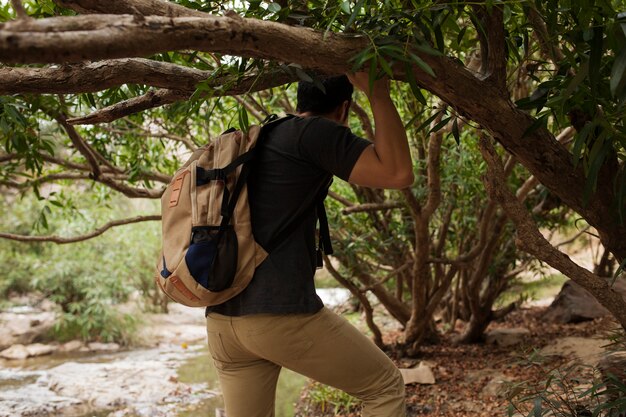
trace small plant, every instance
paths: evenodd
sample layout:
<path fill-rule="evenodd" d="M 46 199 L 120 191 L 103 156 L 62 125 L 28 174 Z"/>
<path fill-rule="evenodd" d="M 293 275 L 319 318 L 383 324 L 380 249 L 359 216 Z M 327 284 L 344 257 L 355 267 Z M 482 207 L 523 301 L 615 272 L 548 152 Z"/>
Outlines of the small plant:
<path fill-rule="evenodd" d="M 312 415 L 317 415 L 325 417 L 330 416 L 342 416 L 357 412 L 361 407 L 361 401 L 342 391 L 317 382 L 312 382 L 309 386 L 305 393 L 302 401 L 303 405 L 298 416 L 302 417 Z"/>
<path fill-rule="evenodd" d="M 506 394 L 509 401 L 508 416 L 519 415 L 527 417 L 555 416 L 560 417 L 626 417 L 626 386 L 623 375 L 615 375 L 608 369 L 572 362 L 552 368 L 547 367 L 547 362 L 535 352 L 525 360 L 528 366 L 537 368 L 541 377 L 536 383 L 526 381 L 512 384 L 507 387 Z"/>

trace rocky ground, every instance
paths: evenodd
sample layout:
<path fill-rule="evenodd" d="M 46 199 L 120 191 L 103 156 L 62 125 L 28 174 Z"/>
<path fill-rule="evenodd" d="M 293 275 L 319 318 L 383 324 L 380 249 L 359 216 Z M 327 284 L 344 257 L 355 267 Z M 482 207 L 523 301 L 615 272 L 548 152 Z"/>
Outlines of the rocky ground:
<path fill-rule="evenodd" d="M 40 344 L 37 334 L 50 326 L 54 318 L 53 308 L 44 305 L 16 307 L 0 314 L 0 328 L 12 345 L 3 344 L 0 362 L 0 417 L 36 416 L 125 417 L 149 416 L 212 417 L 220 406 L 218 386 L 204 346 L 204 320 L 201 312 L 172 304 L 171 313 L 146 316 L 140 335 L 141 347 L 125 350 L 114 344 L 86 344 L 76 341 L 65 344 Z M 550 369 L 576 361 L 595 366 L 602 356 L 612 322 L 604 317 L 577 324 L 556 324 L 546 319 L 547 303 L 515 311 L 500 322 L 491 323 L 486 343 L 477 345 L 454 345 L 451 341 L 454 334 L 443 335 L 441 344 L 423 347 L 419 357 L 394 359 L 407 378 L 407 401 L 410 416 L 426 415 L 452 417 L 505 416 L 509 401 L 506 394 L 515 384 L 541 383 Z M 322 409 L 311 402 L 306 390 L 298 407 L 300 417 L 358 416 L 357 410 L 336 410 L 332 403 Z M 397 323 L 382 315 L 375 320 L 385 328 L 386 342 L 392 346 L 402 335 Z M 569 382 L 574 388 L 587 389 L 594 375 L 588 368 L 576 368 L 575 379 Z M 338 291 L 326 295 L 328 303 L 341 304 L 345 299 Z M 290 417 L 293 413 L 285 410 L 278 415 Z M 358 315 L 351 316 L 360 325 Z"/>

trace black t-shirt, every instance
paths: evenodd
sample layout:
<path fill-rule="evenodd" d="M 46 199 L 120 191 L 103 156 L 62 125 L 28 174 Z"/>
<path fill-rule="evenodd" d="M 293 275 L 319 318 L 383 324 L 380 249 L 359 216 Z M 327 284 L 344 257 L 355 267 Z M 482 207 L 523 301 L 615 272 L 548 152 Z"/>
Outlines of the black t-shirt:
<path fill-rule="evenodd" d="M 316 312 L 324 306 L 315 291 L 313 278 L 316 268 L 316 224 L 315 197 L 327 189 L 333 174 L 347 181 L 358 158 L 370 142 L 351 133 L 350 129 L 323 117 L 294 117 L 280 123 L 269 132 L 260 146 L 248 182 L 248 187 L 253 233 L 257 242 L 265 247 L 272 242 L 272 238 L 291 225 L 291 219 L 300 218 L 304 219 L 283 242 L 278 242 L 265 261 L 257 268 L 250 284 L 242 293 L 220 305 L 207 308 L 207 311 L 232 316 L 267 313 L 284 314 Z M 303 211 L 309 212 L 300 216 Z"/>

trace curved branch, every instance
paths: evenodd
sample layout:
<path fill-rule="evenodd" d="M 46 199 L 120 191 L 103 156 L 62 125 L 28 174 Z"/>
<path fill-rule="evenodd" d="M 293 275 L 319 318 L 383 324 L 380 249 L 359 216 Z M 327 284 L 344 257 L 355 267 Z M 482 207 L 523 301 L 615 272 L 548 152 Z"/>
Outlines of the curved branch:
<path fill-rule="evenodd" d="M 492 200 L 496 201 L 515 225 L 517 234 L 516 243 L 518 247 L 563 273 L 588 291 L 608 310 L 612 313 L 624 329 L 626 329 L 626 302 L 619 293 L 613 290 L 605 280 L 573 262 L 567 255 L 561 252 L 553 246 L 542 236 L 535 223 L 526 209 L 513 194 L 504 181 L 504 175 L 501 162 L 492 144 L 483 136 L 479 142 L 479 148 L 487 164 L 487 175 L 484 179 L 485 186 Z"/>
<path fill-rule="evenodd" d="M 374 132 L 371 121 L 366 111 L 356 102 L 352 102 L 350 109 L 356 114 L 358 118 L 365 133 L 367 139 L 373 142 L 374 140 Z"/>
<path fill-rule="evenodd" d="M 89 166 L 71 162 L 63 159 L 43 154 L 38 155 L 45 161 L 62 167 L 85 172 L 91 172 L 91 168 Z M 137 178 L 141 180 L 154 181 L 167 184 L 171 181 L 171 176 L 166 175 L 158 172 L 146 172 L 138 175 Z M 121 180 L 126 181 L 130 178 L 118 170 L 112 171 L 106 167 L 102 167 L 102 175 L 115 180 Z M 20 155 L 14 153 L 10 154 L 4 154 L 0 155 L 0 163 L 7 162 L 16 161 L 20 159 Z M 86 175 L 89 179 L 94 177 Z"/>
<path fill-rule="evenodd" d="M 479 18 L 479 22 L 475 22 L 481 45 L 481 56 L 482 62 L 481 71 L 485 77 L 486 81 L 493 83 L 504 96 L 508 97 L 508 93 L 506 89 L 506 55 L 505 32 L 504 28 L 502 7 L 495 5 L 489 9 L 484 6 L 474 5 L 473 8 Z"/>
<path fill-rule="evenodd" d="M 354 206 L 354 203 L 337 193 L 332 191 L 328 191 L 328 196 L 339 202 L 345 206 L 350 207 Z"/>
<path fill-rule="evenodd" d="M 68 16 L 0 24 L 0 61 L 7 63 L 35 63 L 66 62 L 142 56 L 173 50 L 189 49 L 296 63 L 304 67 L 327 73 L 342 73 L 352 69 L 350 59 L 370 44 L 365 36 L 339 35 L 255 19 L 211 16 L 206 18 L 188 17 L 169 18 L 149 16 L 108 15 Z M 532 116 L 516 108 L 506 93 L 497 84 L 478 79 L 466 68 L 449 57 L 417 53 L 433 70 L 437 77 L 432 77 L 416 66 L 412 68 L 416 81 L 423 87 L 453 106 L 461 116 L 473 120 L 484 127 L 542 183 L 582 216 L 599 231 L 603 244 L 620 260 L 626 258 L 626 226 L 616 224 L 612 205 L 615 195 L 611 178 L 599 177 L 595 193 L 584 203 L 583 194 L 586 177 L 581 164 L 575 166 L 567 149 L 556 141 L 548 129 L 540 128 L 528 134 L 529 128 L 535 121 Z M 404 68 L 395 68 L 394 79 L 405 79 Z"/>
<path fill-rule="evenodd" d="M 100 13 L 123 14 L 133 14 L 154 15 L 174 17 L 195 16 L 199 17 L 206 16 L 206 13 L 187 8 L 168 1 L 158 0 L 134 0 L 130 1 L 114 0 L 109 0 L 105 2 L 98 0 L 53 0 L 60 6 L 65 7 L 73 10 L 79 13 Z"/>
<path fill-rule="evenodd" d="M 6 233 L 0 233 L 0 238 L 23 242 L 51 242 L 59 244 L 65 244 L 83 241 L 93 238 L 102 234 L 111 228 L 123 225 L 147 221 L 152 221 L 161 220 L 161 215 L 149 215 L 147 216 L 139 216 L 127 219 L 113 221 L 106 223 L 106 224 L 90 233 L 83 235 L 69 238 L 52 235 L 53 236 L 28 236 Z"/>
<path fill-rule="evenodd" d="M 212 71 L 204 71 L 170 63 L 139 58 L 125 58 L 78 64 L 39 68 L 23 67 L 0 67 L 0 95 L 32 93 L 39 94 L 57 94 L 96 92 L 126 84 L 143 84 L 155 87 L 179 90 L 194 90 L 197 83 L 207 79 L 211 76 Z"/>
<path fill-rule="evenodd" d="M 189 99 L 193 92 L 187 92 L 167 89 L 165 90 L 151 90 L 142 95 L 95 111 L 85 116 L 71 118 L 67 120 L 70 125 L 83 125 L 103 123 L 109 123 L 113 121 L 129 115 L 176 102 Z"/>
<path fill-rule="evenodd" d="M 374 336 L 374 343 L 381 348 L 384 346 L 381 332 L 374 320 L 373 315 L 373 309 L 366 295 L 354 284 L 349 280 L 342 276 L 333 266 L 328 256 L 324 254 L 323 256 L 326 267 L 329 272 L 339 283 L 350 291 L 354 297 L 356 297 L 363 305 L 366 316 L 366 322 L 369 328 L 372 332 Z"/>
<path fill-rule="evenodd" d="M 7 63 L 61 63 L 143 56 L 169 51 L 191 49 L 200 51 L 233 54 L 264 59 L 274 59 L 280 54 L 285 62 L 297 62 L 306 67 L 327 72 L 342 73 L 351 68 L 347 60 L 369 44 L 365 36 L 348 36 L 324 33 L 263 20 L 215 16 L 170 18 L 157 16 L 107 15 L 66 16 L 28 21 L 0 23 L 0 61 Z M 326 52 L 321 56 L 310 52 L 320 50 L 320 44 Z M 282 46 L 276 42 L 276 38 L 283 38 Z"/>
<path fill-rule="evenodd" d="M 102 176 L 103 177 L 94 178 L 94 181 L 101 183 L 121 193 L 130 198 L 141 198 L 160 199 L 165 189 L 156 190 L 152 189 L 138 188 L 129 186 L 125 184 L 119 182 L 110 177 Z"/>
<path fill-rule="evenodd" d="M 100 166 L 96 158 L 96 151 L 89 146 L 72 126 L 68 124 L 66 116 L 63 114 L 58 114 L 55 118 L 63 127 L 66 131 L 72 143 L 76 149 L 87 161 L 95 178 L 98 178 L 102 173 Z M 112 166 L 108 167 L 112 169 Z"/>
<path fill-rule="evenodd" d="M 438 207 L 441 201 L 441 176 L 440 172 L 441 156 L 441 149 L 444 133 L 442 129 L 438 131 L 430 134 L 428 148 L 427 174 L 428 188 L 428 197 L 422 213 L 423 218 L 428 220 Z M 444 103 L 440 108 L 438 115 L 432 123 L 433 127 L 440 123 L 447 107 Z"/>
<path fill-rule="evenodd" d="M 395 202 L 387 202 L 385 203 L 367 203 L 356 205 L 350 206 L 341 210 L 342 214 L 351 214 L 360 212 L 379 211 L 392 209 L 396 209 L 405 207 L 405 205 L 401 203 Z"/>
<path fill-rule="evenodd" d="M 173 103 L 188 100 L 195 92 L 191 90 L 178 90 L 160 89 L 149 91 L 145 94 L 98 110 L 85 116 L 68 119 L 68 123 L 75 125 L 80 125 L 104 123 L 108 123 L 126 116 L 143 111 Z M 282 85 L 297 80 L 297 76 L 281 71 L 271 71 L 261 75 L 250 75 L 237 79 L 233 77 L 224 77 L 213 80 L 208 85 L 209 89 L 199 97 L 214 97 L 230 95 L 237 95 L 266 89 Z"/>
<path fill-rule="evenodd" d="M 22 0 L 11 0 L 11 2 L 12 6 L 15 11 L 18 18 L 19 19 L 29 19 L 30 17 L 27 13 L 21 1 Z"/>

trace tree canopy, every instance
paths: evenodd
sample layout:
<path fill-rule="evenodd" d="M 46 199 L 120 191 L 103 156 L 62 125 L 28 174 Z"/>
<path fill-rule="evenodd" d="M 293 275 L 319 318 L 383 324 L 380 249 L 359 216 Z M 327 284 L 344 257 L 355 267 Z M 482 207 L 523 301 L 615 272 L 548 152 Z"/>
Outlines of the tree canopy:
<path fill-rule="evenodd" d="M 409 246 L 419 260 L 410 265 L 407 285 L 413 300 L 409 308 L 397 306 L 396 313 L 414 325 L 427 307 L 423 297 L 442 298 L 447 288 L 419 294 L 420 278 L 436 270 L 430 251 L 438 246 L 427 243 L 429 221 L 441 203 L 440 164 L 441 135 L 476 144 L 469 152 L 481 152 L 488 167 L 485 180 L 490 196 L 516 226 L 518 247 L 575 279 L 597 297 L 626 328 L 625 302 L 610 288 L 610 281 L 580 267 L 553 248 L 539 232 L 525 200 L 528 193 L 539 186 L 556 201 L 555 205 L 569 207 L 597 231 L 603 244 L 621 265 L 626 259 L 626 189 L 624 103 L 626 96 L 626 16 L 623 2 L 606 0 L 436 1 L 242 1 L 140 0 L 99 2 L 91 0 L 14 0 L 0 4 L 0 147 L 0 184 L 8 189 L 38 193 L 45 183 L 93 184 L 135 198 L 158 198 L 185 153 L 232 124 L 246 129 L 251 119 L 262 120 L 267 111 L 293 111 L 292 96 L 284 85 L 321 75 L 366 70 L 372 79 L 385 75 L 397 81 L 396 100 L 405 102 L 403 117 L 414 138 L 416 169 L 420 174 L 415 188 L 403 192 L 403 201 L 388 203 L 382 193 L 358 191 L 360 204 L 388 204 L 404 206 L 415 225 Z M 468 264 L 459 249 L 458 257 L 440 277 L 442 283 Z M 526 170 L 514 183 L 506 179 L 517 162 Z M 29 241 L 47 239 L 2 232 L 1 237 Z M 356 107 L 364 136 L 368 131 L 367 113 Z M 492 140 L 500 144 L 509 159 L 504 167 Z M 484 250 L 487 238 L 479 239 Z M 509 187 L 520 187 L 515 195 Z"/>

